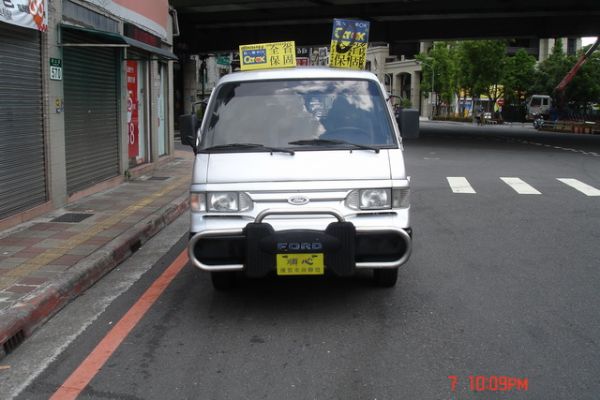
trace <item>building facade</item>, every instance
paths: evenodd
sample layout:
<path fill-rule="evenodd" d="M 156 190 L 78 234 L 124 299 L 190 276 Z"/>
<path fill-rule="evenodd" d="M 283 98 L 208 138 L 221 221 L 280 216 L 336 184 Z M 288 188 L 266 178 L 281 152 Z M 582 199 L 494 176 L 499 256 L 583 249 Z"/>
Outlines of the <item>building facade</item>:
<path fill-rule="evenodd" d="M 8 0 L 0 3 L 0 228 L 11 226 L 46 212 L 63 206 L 83 196 L 118 185 L 125 179 L 168 159 L 173 153 L 173 99 L 171 95 L 173 83 L 172 22 L 168 0 L 141 2 L 134 0 Z"/>
<path fill-rule="evenodd" d="M 384 85 L 388 93 L 395 97 L 392 103 L 397 104 L 402 103 L 416 109 L 420 109 L 423 116 L 426 112 L 428 106 L 425 100 L 421 98 L 421 77 L 422 65 L 418 61 L 413 58 L 407 58 L 403 55 L 399 56 L 391 56 L 388 44 L 373 44 L 368 48 L 367 55 L 367 65 L 366 69 L 374 73 Z"/>

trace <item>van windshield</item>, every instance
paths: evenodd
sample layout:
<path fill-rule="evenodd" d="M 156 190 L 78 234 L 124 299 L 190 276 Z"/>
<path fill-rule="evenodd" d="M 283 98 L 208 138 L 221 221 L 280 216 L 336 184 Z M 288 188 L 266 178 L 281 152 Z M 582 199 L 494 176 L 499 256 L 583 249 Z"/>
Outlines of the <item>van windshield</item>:
<path fill-rule="evenodd" d="M 205 125 L 200 150 L 218 146 L 240 143 L 252 143 L 270 147 L 304 149 L 313 144 L 320 147 L 345 148 L 344 142 L 377 147 L 396 147 L 397 145 L 386 104 L 379 87 L 375 82 L 363 80 L 278 80 L 274 81 L 254 81 L 229 83 L 220 87 Z"/>

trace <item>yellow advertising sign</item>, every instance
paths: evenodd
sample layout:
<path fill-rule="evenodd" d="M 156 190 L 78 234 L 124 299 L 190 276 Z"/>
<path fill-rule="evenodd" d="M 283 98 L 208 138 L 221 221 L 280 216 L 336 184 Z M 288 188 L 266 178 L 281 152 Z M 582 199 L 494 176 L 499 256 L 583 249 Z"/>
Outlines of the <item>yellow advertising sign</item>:
<path fill-rule="evenodd" d="M 334 22 L 331 41 L 330 60 L 330 67 L 334 67 L 356 69 L 364 69 L 366 64 L 366 59 L 370 24 L 366 21 L 334 19 Z"/>
<path fill-rule="evenodd" d="M 253 70 L 292 67 L 296 67 L 296 50 L 294 41 L 281 42 L 245 45 L 239 46 L 240 62 L 240 66 L 241 70 Z"/>

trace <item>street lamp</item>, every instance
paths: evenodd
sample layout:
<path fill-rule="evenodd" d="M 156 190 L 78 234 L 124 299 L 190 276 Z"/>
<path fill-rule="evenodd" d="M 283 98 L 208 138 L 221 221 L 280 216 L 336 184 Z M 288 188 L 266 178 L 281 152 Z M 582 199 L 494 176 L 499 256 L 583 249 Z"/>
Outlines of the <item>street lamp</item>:
<path fill-rule="evenodd" d="M 433 121 L 434 100 L 433 102 L 434 84 L 435 72 L 433 64 L 429 64 L 421 61 L 421 64 L 431 68 L 432 70 L 432 80 L 430 96 L 431 98 L 431 118 Z"/>

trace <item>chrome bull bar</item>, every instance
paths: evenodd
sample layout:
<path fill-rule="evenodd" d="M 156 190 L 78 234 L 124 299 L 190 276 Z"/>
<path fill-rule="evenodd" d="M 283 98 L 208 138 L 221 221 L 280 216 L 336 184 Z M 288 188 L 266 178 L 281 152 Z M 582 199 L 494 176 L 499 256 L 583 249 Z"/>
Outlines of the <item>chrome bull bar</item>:
<path fill-rule="evenodd" d="M 203 263 L 195 257 L 194 249 L 196 244 L 200 239 L 212 237 L 224 237 L 244 234 L 242 229 L 221 229 L 219 230 L 209 230 L 198 233 L 191 238 L 188 247 L 188 252 L 189 258 L 196 267 L 206 271 L 239 271 L 244 269 L 244 265 L 242 264 L 209 265 Z"/>
<path fill-rule="evenodd" d="M 189 258 L 192 262 L 194 266 L 206 271 L 240 271 L 244 269 L 244 264 L 207 265 L 203 263 L 195 257 L 194 248 L 197 242 L 202 239 L 207 238 L 234 236 L 243 235 L 243 229 L 215 229 L 196 233 L 190 240 L 188 247 Z M 397 268 L 406 262 L 410 256 L 412 251 L 412 241 L 410 235 L 404 230 L 400 228 L 390 227 L 356 227 L 356 234 L 373 232 L 382 233 L 395 233 L 401 236 L 406 244 L 406 250 L 402 257 L 396 260 L 384 262 L 358 262 L 354 264 L 357 269 L 386 268 Z M 324 208 L 302 209 L 304 210 L 288 209 L 267 209 L 259 213 L 255 219 L 255 223 L 262 223 L 267 216 L 278 215 L 330 215 L 336 218 L 340 222 L 345 222 L 345 218 L 337 210 Z"/>
<path fill-rule="evenodd" d="M 376 268 L 380 269 L 391 268 L 397 268 L 406 262 L 410 256 L 412 251 L 412 240 L 409 234 L 403 229 L 391 227 L 357 227 L 356 230 L 357 234 L 370 232 L 385 233 L 397 233 L 402 237 L 406 244 L 406 250 L 402 257 L 396 260 L 387 262 L 357 262 L 354 266 L 358 269 L 365 269 Z"/>

